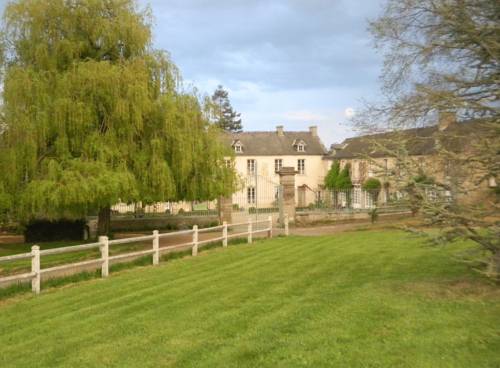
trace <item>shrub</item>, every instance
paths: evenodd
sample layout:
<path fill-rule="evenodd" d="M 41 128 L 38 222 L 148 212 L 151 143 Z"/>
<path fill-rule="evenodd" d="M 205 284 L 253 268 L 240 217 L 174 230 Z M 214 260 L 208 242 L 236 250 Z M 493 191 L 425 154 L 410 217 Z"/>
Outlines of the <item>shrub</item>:
<path fill-rule="evenodd" d="M 370 194 L 372 198 L 373 202 L 377 202 L 379 193 L 382 186 L 381 181 L 375 178 L 369 178 L 363 183 L 362 188 L 364 190 L 370 193 Z"/>
<path fill-rule="evenodd" d="M 413 178 L 413 179 L 415 183 L 425 185 L 431 185 L 435 184 L 435 179 L 424 174 L 420 174 Z"/>
<path fill-rule="evenodd" d="M 379 180 L 375 178 L 368 178 L 363 184 L 362 188 L 363 190 L 372 192 L 373 191 L 378 191 L 380 190 L 382 185 L 381 184 L 380 180 Z"/>
<path fill-rule="evenodd" d="M 34 220 L 27 224 L 24 234 L 26 242 L 53 241 L 72 240 L 83 240 L 84 229 L 86 228 L 86 222 L 84 219 L 76 220 L 66 220 L 61 220 L 56 221 L 44 220 Z"/>
<path fill-rule="evenodd" d="M 332 190 L 347 190 L 353 188 L 352 182 L 350 178 L 350 165 L 346 164 L 342 170 L 340 169 L 340 165 L 338 161 L 334 162 L 327 175 L 325 179 L 325 184 L 324 182 L 326 188 Z"/>

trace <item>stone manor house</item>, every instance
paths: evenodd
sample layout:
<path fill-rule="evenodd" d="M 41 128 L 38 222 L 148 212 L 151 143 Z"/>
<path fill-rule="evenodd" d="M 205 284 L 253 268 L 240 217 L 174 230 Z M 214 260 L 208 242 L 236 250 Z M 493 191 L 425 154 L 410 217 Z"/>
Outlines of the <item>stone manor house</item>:
<path fill-rule="evenodd" d="M 285 131 L 283 126 L 277 126 L 275 131 L 228 133 L 227 140 L 234 152 L 234 167 L 241 180 L 240 191 L 234 194 L 232 200 L 233 204 L 241 208 L 256 207 L 272 207 L 274 202 L 278 199 L 280 178 L 279 173 L 283 167 L 293 167 L 296 173 L 295 177 L 296 193 L 295 197 L 298 206 L 315 201 L 314 192 L 321 188 L 329 164 L 325 159 L 327 151 L 320 138 L 316 126 L 311 126 L 308 131 Z"/>
<path fill-rule="evenodd" d="M 395 133 L 404 136 L 409 155 L 421 165 L 426 167 L 442 181 L 451 180 L 454 168 L 446 162 L 438 162 L 435 156 L 437 146 L 443 133 L 462 137 L 459 143 L 454 143 L 454 149 L 465 153 L 467 144 L 464 140 L 472 140 L 473 133 L 479 132 L 477 123 L 473 121 L 460 123 L 455 121 L 454 115 L 443 114 L 436 125 L 402 131 L 397 133 L 393 132 L 349 138 L 338 144 L 333 144 L 328 151 L 322 142 L 316 126 L 312 126 L 306 131 L 287 131 L 280 125 L 273 131 L 254 131 L 225 134 L 225 140 L 234 152 L 234 159 L 227 158 L 227 164 L 233 164 L 239 178 L 239 189 L 231 198 L 233 209 L 271 208 L 276 207 L 279 195 L 280 181 L 279 173 L 282 168 L 286 167 L 295 169 L 295 206 L 301 208 L 315 205 L 332 195 L 324 189 L 324 179 L 334 161 L 339 161 L 341 166 L 350 165 L 350 172 L 353 188 L 350 192 L 350 206 L 355 209 L 372 208 L 374 205 L 372 196 L 361 188 L 366 179 L 373 177 L 378 178 L 384 185 L 378 197 L 378 205 L 393 199 L 398 199 L 402 196 L 395 186 L 391 186 L 386 172 L 395 168 L 396 162 L 394 157 L 377 149 L 373 144 L 396 140 Z M 177 213 L 181 208 L 185 211 L 202 209 L 190 203 L 166 203 L 149 206 L 144 211 L 156 210 L 161 205 L 159 212 Z M 496 181 L 492 178 L 478 185 L 471 182 L 469 199 L 488 192 L 489 188 L 496 187 Z M 119 212 L 131 211 L 131 205 L 121 204 L 113 208 Z M 217 209 L 217 202 L 207 204 L 209 209 Z"/>
<path fill-rule="evenodd" d="M 481 124 L 477 121 L 456 122 L 455 114 L 442 112 L 436 125 L 394 132 L 348 138 L 339 144 L 333 144 L 328 151 L 321 140 L 316 126 L 311 126 L 308 131 L 287 131 L 281 126 L 277 126 L 275 131 L 231 133 L 229 141 L 235 154 L 235 168 L 242 179 L 243 184 L 241 190 L 232 197 L 233 203 L 239 206 L 271 206 L 278 193 L 271 195 L 269 187 L 277 188 L 279 181 L 279 172 L 282 167 L 293 167 L 295 171 L 295 201 L 297 207 L 306 207 L 327 199 L 330 194 L 324 187 L 324 180 L 333 162 L 338 160 L 342 168 L 349 164 L 353 188 L 350 192 L 350 205 L 355 209 L 370 208 L 374 206 L 374 201 L 371 195 L 362 189 L 363 183 L 369 178 L 378 178 L 383 185 L 377 200 L 378 204 L 383 204 L 391 200 L 398 200 L 403 196 L 388 173 L 398 170 L 396 159 L 385 151 L 377 148 L 377 143 L 390 148 L 390 142 L 403 141 L 410 157 L 429 174 L 441 182 L 452 184 L 455 175 L 460 168 L 454 167 L 452 163 L 441 160 L 436 155 L 440 144 L 450 144 L 449 150 L 461 155 L 470 155 L 473 144 L 482 140 Z M 481 181 L 474 180 L 482 173 L 473 173 L 468 183 L 464 184 L 465 192 L 455 195 L 463 200 L 481 201 L 490 194 L 497 184 L 494 178 Z M 452 197 L 451 190 L 443 194 Z M 255 183 L 260 181 L 260 186 Z"/>

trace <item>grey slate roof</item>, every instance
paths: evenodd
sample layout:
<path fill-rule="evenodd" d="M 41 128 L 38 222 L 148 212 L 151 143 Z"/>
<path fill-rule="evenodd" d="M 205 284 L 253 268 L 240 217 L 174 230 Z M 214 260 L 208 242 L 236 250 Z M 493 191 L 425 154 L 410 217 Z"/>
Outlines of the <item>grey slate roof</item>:
<path fill-rule="evenodd" d="M 460 150 L 472 134 L 480 133 L 481 129 L 481 122 L 473 121 L 457 123 L 450 126 L 443 132 L 439 131 L 438 126 L 431 126 L 411 129 L 395 132 L 390 132 L 349 138 L 345 140 L 340 144 L 332 145 L 332 150 L 328 157 L 332 159 L 348 159 L 369 156 L 373 158 L 388 156 L 387 152 L 378 149 L 377 144 L 378 143 L 390 149 L 397 147 L 397 143 L 392 142 L 405 142 L 406 148 L 410 155 L 429 155 L 435 153 L 436 149 L 436 138 L 440 137 L 442 143 L 446 141 L 451 150 Z"/>
<path fill-rule="evenodd" d="M 236 155 L 250 156 L 289 155 L 305 156 L 310 155 L 323 155 L 327 153 L 326 149 L 318 136 L 314 136 L 308 131 L 295 132 L 291 131 L 284 131 L 282 137 L 275 131 L 256 131 L 252 132 L 227 133 L 225 138 L 230 146 L 239 140 L 244 148 L 242 153 L 235 152 Z M 294 148 L 294 143 L 299 142 L 301 139 L 305 144 L 305 152 L 297 152 Z"/>

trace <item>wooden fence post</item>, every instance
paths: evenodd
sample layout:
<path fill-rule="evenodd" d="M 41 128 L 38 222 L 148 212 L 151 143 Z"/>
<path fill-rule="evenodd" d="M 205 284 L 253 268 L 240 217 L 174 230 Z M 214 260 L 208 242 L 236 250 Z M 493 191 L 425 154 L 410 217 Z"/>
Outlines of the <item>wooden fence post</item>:
<path fill-rule="evenodd" d="M 153 265 L 158 265 L 159 263 L 159 234 L 158 230 L 154 230 L 153 233 L 154 238 L 153 239 L 153 261 Z"/>
<path fill-rule="evenodd" d="M 250 245 L 252 242 L 252 220 L 250 217 L 248 220 L 248 238 L 247 240 Z"/>
<path fill-rule="evenodd" d="M 109 273 L 109 240 L 107 236 L 99 236 L 99 239 L 101 255 L 102 260 L 101 275 L 102 278 L 108 277 Z"/>
<path fill-rule="evenodd" d="M 223 222 L 222 235 L 223 238 L 222 243 L 223 247 L 227 247 L 228 243 L 228 229 L 227 222 L 225 221 Z"/>
<path fill-rule="evenodd" d="M 288 214 L 285 214 L 284 224 L 285 230 L 285 236 L 289 236 L 289 223 Z"/>
<path fill-rule="evenodd" d="M 39 294 L 40 292 L 41 281 L 40 266 L 40 250 L 39 246 L 35 245 L 31 248 L 32 259 L 31 262 L 31 272 L 34 273 L 32 280 L 32 290 L 35 294 Z"/>
<path fill-rule="evenodd" d="M 269 228 L 268 233 L 268 238 L 272 238 L 273 234 L 272 230 L 273 222 L 272 215 L 268 217 L 268 221 L 269 225 L 268 223 Z"/>
<path fill-rule="evenodd" d="M 192 249 L 192 256 L 197 256 L 198 252 L 198 227 L 199 226 L 195 225 L 193 227 L 193 236 L 192 240 L 193 244 Z"/>

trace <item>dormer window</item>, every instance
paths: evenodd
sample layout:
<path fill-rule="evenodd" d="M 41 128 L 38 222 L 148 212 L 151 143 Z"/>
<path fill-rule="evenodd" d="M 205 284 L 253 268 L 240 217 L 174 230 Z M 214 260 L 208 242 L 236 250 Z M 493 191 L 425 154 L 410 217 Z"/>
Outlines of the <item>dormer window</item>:
<path fill-rule="evenodd" d="M 295 140 L 293 143 L 294 149 L 298 152 L 305 152 L 306 148 L 306 145 L 304 141 L 302 140 Z"/>
<path fill-rule="evenodd" d="M 243 147 L 242 143 L 238 140 L 236 141 L 234 141 L 232 146 L 233 146 L 234 151 L 237 153 L 242 153 L 243 151 Z"/>

